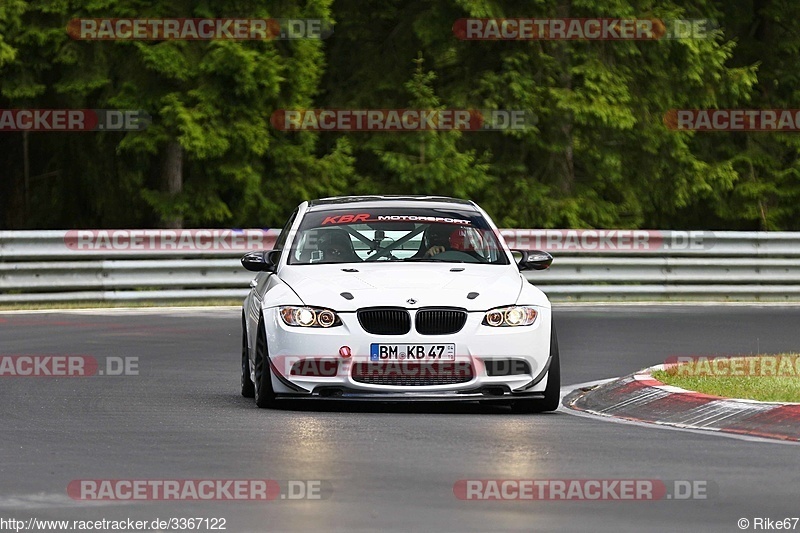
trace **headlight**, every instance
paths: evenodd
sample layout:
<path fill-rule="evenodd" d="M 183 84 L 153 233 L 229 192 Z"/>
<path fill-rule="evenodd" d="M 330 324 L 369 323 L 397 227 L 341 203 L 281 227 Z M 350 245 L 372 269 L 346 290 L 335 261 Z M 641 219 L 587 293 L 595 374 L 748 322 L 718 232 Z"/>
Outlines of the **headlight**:
<path fill-rule="evenodd" d="M 493 309 L 486 312 L 482 324 L 494 327 L 504 327 L 527 326 L 533 324 L 538 314 L 535 308 L 527 306 L 511 306 L 508 307 Z"/>
<path fill-rule="evenodd" d="M 333 311 L 328 309 L 307 307 L 285 306 L 280 308 L 280 315 L 284 323 L 289 326 L 327 328 L 341 325 L 342 323 L 337 314 Z"/>
<path fill-rule="evenodd" d="M 335 313 L 326 309 L 321 311 L 317 315 L 317 321 L 320 326 L 325 327 L 331 327 L 335 323 L 338 318 Z"/>

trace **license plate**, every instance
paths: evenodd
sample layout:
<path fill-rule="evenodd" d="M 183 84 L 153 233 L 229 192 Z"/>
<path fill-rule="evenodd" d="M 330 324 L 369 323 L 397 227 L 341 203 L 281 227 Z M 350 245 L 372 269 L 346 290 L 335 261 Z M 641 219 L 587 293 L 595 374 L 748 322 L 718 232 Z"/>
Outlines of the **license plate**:
<path fill-rule="evenodd" d="M 455 360 L 455 344 L 382 344 L 372 343 L 370 351 L 370 361 L 398 360 Z"/>

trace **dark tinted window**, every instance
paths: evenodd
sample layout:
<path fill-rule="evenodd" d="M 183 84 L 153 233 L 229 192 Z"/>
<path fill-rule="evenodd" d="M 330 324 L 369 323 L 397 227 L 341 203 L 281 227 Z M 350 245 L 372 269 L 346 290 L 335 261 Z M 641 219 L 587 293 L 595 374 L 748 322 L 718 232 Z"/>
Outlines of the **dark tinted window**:
<path fill-rule="evenodd" d="M 284 226 L 280 233 L 273 250 L 282 250 L 286 242 L 292 226 L 299 210 L 296 209 L 290 216 L 287 222 Z"/>
<path fill-rule="evenodd" d="M 378 261 L 428 261 L 464 263 L 508 264 L 508 260 L 488 222 L 476 211 L 459 209 L 386 207 L 368 208 L 355 206 L 347 209 L 326 209 L 308 212 L 301 223 L 297 236 L 293 241 L 289 264 L 350 263 Z"/>

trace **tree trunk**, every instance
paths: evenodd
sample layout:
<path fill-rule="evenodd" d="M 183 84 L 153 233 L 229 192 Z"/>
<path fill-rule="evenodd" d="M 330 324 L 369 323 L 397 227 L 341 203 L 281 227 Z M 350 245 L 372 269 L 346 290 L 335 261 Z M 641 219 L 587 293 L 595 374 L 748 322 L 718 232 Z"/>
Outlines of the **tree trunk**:
<path fill-rule="evenodd" d="M 564 145 L 563 155 L 557 164 L 558 170 L 558 186 L 561 193 L 565 196 L 569 196 L 573 191 L 575 181 L 573 145 L 573 127 L 571 113 L 562 113 L 563 124 L 560 128 Z M 571 64 L 568 43 L 554 41 L 554 57 L 563 69 L 559 82 L 561 87 L 570 90 L 572 89 L 572 79 L 570 70 Z M 568 18 L 570 14 L 570 0 L 563 0 L 556 8 L 556 14 L 558 18 Z"/>
<path fill-rule="evenodd" d="M 177 141 L 170 141 L 166 148 L 162 166 L 161 175 L 163 187 L 168 194 L 173 197 L 182 191 L 183 179 L 182 173 L 183 163 L 183 149 Z M 183 219 L 181 215 L 169 216 L 162 213 L 162 227 L 167 228 L 174 229 L 183 227 Z"/>

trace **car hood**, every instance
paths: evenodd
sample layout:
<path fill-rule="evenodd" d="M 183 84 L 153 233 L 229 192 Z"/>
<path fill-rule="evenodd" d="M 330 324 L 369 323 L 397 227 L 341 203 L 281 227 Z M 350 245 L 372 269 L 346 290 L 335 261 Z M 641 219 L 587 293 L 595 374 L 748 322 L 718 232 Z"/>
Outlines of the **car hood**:
<path fill-rule="evenodd" d="M 295 292 L 306 305 L 326 307 L 339 311 L 354 311 L 360 308 L 375 306 L 392 306 L 413 308 L 435 306 L 462 307 L 472 311 L 479 311 L 516 303 L 525 280 L 514 266 L 464 264 L 460 263 L 382 264 L 288 265 L 280 271 L 280 276 Z M 349 300 L 342 296 L 342 292 L 348 292 L 354 297 Z M 478 293 L 477 297 L 468 300 L 467 295 L 473 292 Z"/>

